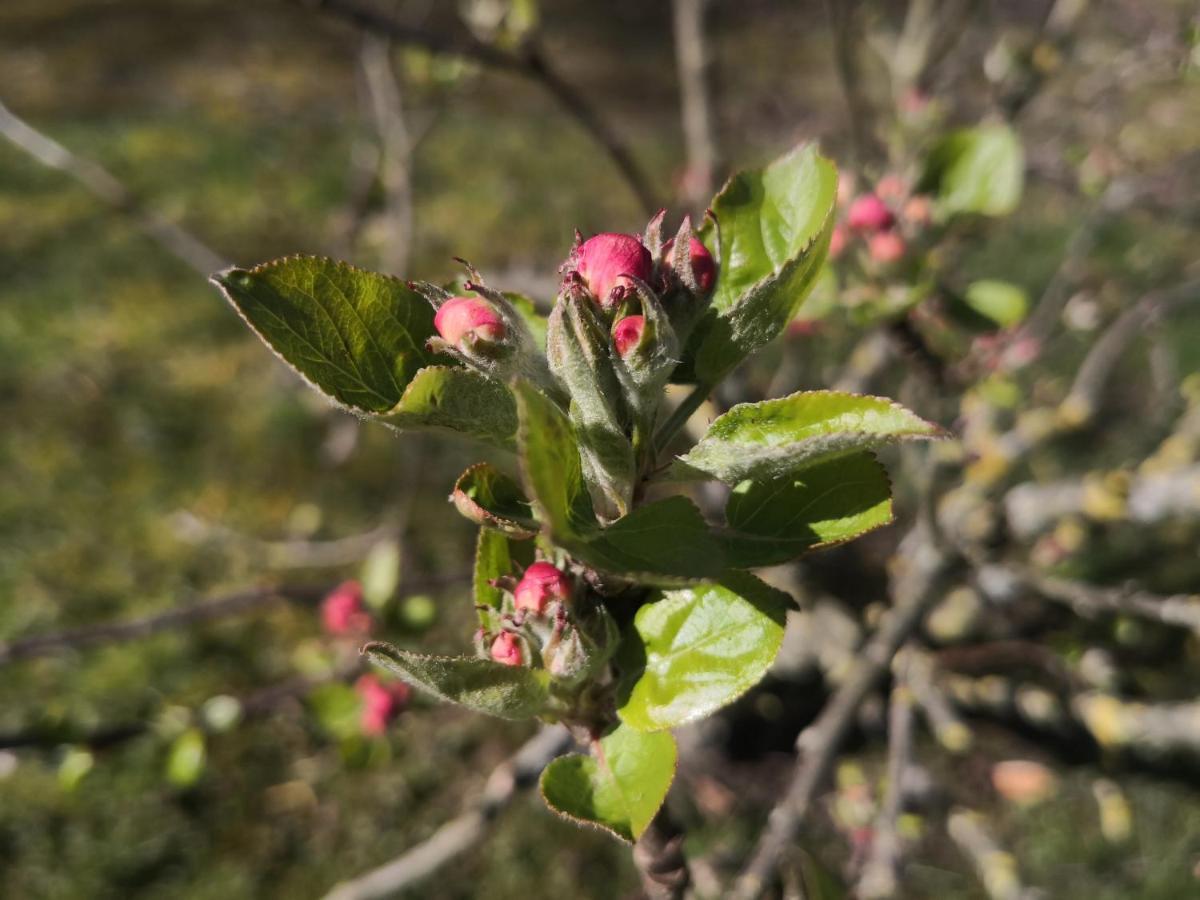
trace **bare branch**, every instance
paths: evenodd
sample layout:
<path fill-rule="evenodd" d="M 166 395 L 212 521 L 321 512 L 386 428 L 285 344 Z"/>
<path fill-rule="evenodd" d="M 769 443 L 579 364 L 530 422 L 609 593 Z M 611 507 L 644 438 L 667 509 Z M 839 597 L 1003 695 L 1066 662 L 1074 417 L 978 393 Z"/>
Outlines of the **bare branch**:
<path fill-rule="evenodd" d="M 682 128 L 687 159 L 683 193 L 688 207 L 695 213 L 703 210 L 713 193 L 717 164 L 717 148 L 711 110 L 708 83 L 710 60 L 707 46 L 704 19 L 709 0 L 673 0 L 674 41 L 681 98 Z"/>
<path fill-rule="evenodd" d="M 73 178 L 92 194 L 133 220 L 141 231 L 186 265 L 205 277 L 229 265 L 222 257 L 185 229 L 142 204 L 124 184 L 96 162 L 77 155 L 21 119 L 0 101 L 0 135 L 43 165 L 63 172 Z"/>
<path fill-rule="evenodd" d="M 570 749 L 574 742 L 565 727 L 559 725 L 545 727 L 491 773 L 482 792 L 463 814 L 440 827 L 429 839 L 411 848 L 395 860 L 354 879 L 335 886 L 326 896 L 325 900 L 368 900 L 391 896 L 423 880 L 478 844 L 490 823 L 516 796 L 518 792 L 532 784 L 550 761 Z"/>
<path fill-rule="evenodd" d="M 860 38 L 855 20 L 859 0 L 825 0 L 826 13 L 834 38 L 834 54 L 837 73 L 847 107 L 854 160 L 859 167 L 882 156 L 873 129 L 873 111 L 863 89 L 863 76 L 858 57 Z"/>
<path fill-rule="evenodd" d="M 986 891 L 991 900 L 1020 900 L 1027 895 L 1021 884 L 1015 859 L 1012 854 L 1000 847 L 987 829 L 981 816 L 977 813 L 963 809 L 955 809 L 950 813 L 947 824 L 948 834 L 973 864 Z"/>

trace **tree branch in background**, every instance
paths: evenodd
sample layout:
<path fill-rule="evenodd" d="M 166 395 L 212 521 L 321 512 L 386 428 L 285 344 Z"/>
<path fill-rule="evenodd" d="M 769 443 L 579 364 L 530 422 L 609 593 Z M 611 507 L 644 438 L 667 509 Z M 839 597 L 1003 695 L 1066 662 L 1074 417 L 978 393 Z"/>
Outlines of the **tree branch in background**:
<path fill-rule="evenodd" d="M 307 5 L 321 9 L 366 31 L 392 40 L 399 44 L 421 47 L 432 52 L 463 57 L 484 66 L 524 77 L 539 85 L 604 149 L 647 214 L 658 208 L 656 192 L 624 141 L 612 130 L 592 104 L 557 71 L 538 44 L 531 40 L 513 53 L 482 42 L 468 32 L 442 33 L 406 24 L 354 0 L 297 0 Z"/>
<path fill-rule="evenodd" d="M 864 81 L 858 55 L 861 42 L 856 19 L 859 0 L 823 0 L 834 39 L 833 46 L 835 66 L 848 111 L 852 150 L 855 166 L 859 168 L 883 157 L 873 129 L 874 114 L 863 90 Z"/>
<path fill-rule="evenodd" d="M 73 178 L 94 196 L 110 205 L 131 219 L 141 231 L 186 265 L 205 277 L 229 265 L 222 257 L 185 229 L 142 204 L 127 187 L 98 163 L 75 154 L 17 116 L 0 100 L 0 135 L 43 165 L 63 172 Z"/>
<path fill-rule="evenodd" d="M 973 811 L 955 808 L 949 815 L 947 829 L 950 837 L 974 866 L 990 900 L 1021 900 L 1026 895 L 1018 874 L 1016 860 L 1012 854 L 1000 847 L 987 829 L 981 816 Z"/>
<path fill-rule="evenodd" d="M 353 880 L 336 885 L 326 896 L 325 900 L 372 900 L 394 895 L 422 881 L 477 845 L 496 816 L 511 803 L 518 793 L 534 783 L 542 771 L 553 759 L 569 750 L 574 742 L 566 728 L 560 725 L 545 727 L 491 773 L 482 791 L 463 814 L 442 826 L 427 840 L 411 848 L 396 859 Z"/>
<path fill-rule="evenodd" d="M 674 41 L 681 102 L 681 113 L 686 161 L 682 193 L 688 208 L 694 213 L 702 212 L 714 192 L 718 155 L 708 84 L 710 60 L 705 31 L 705 14 L 710 0 L 673 0 Z"/>

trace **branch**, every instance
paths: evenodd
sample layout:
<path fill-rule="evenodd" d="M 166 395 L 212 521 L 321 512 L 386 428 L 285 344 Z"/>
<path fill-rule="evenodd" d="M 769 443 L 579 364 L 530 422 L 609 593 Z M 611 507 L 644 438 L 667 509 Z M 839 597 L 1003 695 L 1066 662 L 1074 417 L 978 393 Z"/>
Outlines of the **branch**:
<path fill-rule="evenodd" d="M 353 880 L 336 885 L 326 896 L 325 900 L 371 900 L 393 895 L 425 879 L 476 845 L 483 837 L 489 824 L 515 797 L 519 791 L 533 784 L 549 762 L 569 749 L 573 743 L 568 731 L 563 726 L 547 726 L 528 741 L 511 757 L 492 771 L 482 792 L 463 814 L 442 826 L 427 840 L 411 848 L 396 859 Z"/>
<path fill-rule="evenodd" d="M 603 148 L 647 213 L 657 209 L 656 193 L 628 147 L 606 123 L 594 106 L 559 74 L 535 43 L 526 43 L 519 51 L 509 52 L 485 43 L 466 32 L 441 33 L 405 24 L 352 0 L 300 0 L 321 9 L 366 31 L 389 38 L 401 44 L 421 47 L 432 52 L 462 57 L 488 67 L 525 77 L 541 87 Z"/>
<path fill-rule="evenodd" d="M 366 532 L 328 540 L 266 540 L 243 533 L 220 523 L 209 521 L 185 509 L 172 514 L 170 522 L 177 538 L 192 545 L 212 541 L 248 548 L 249 553 L 262 559 L 264 567 L 269 569 L 332 568 L 359 562 L 381 541 L 399 537 L 400 529 L 394 520 L 388 520 Z"/>
<path fill-rule="evenodd" d="M 881 156 L 873 130 L 873 112 L 862 88 L 864 82 L 857 53 L 858 35 L 854 20 L 859 0 L 823 0 L 834 39 L 834 53 L 836 69 L 848 112 L 854 161 L 858 167 Z"/>
<path fill-rule="evenodd" d="M 864 699 L 887 671 L 896 652 L 916 628 L 925 612 L 939 596 L 938 588 L 952 561 L 948 554 L 934 543 L 926 528 L 917 527 L 904 539 L 897 557 L 903 564 L 893 579 L 894 606 L 860 654 L 854 668 L 813 723 L 797 739 L 798 758 L 792 781 L 785 796 L 770 814 L 766 830 L 760 838 L 750 860 L 738 878 L 732 895 L 740 900 L 754 900 L 762 894 L 777 867 L 780 857 L 793 841 L 831 764 Z"/>
<path fill-rule="evenodd" d="M 186 265 L 205 277 L 229 265 L 222 257 L 185 229 L 143 205 L 123 183 L 96 162 L 76 155 L 17 116 L 0 101 L 0 135 L 43 165 L 67 173 L 92 194 L 132 219 L 141 231 Z"/>
<path fill-rule="evenodd" d="M 1019 878 L 1016 861 L 1012 854 L 1000 847 L 988 831 L 981 816 L 977 813 L 963 809 L 955 809 L 950 813 L 947 824 L 948 833 L 960 850 L 971 860 L 988 895 L 992 900 L 1020 900 L 1026 895 Z"/>
<path fill-rule="evenodd" d="M 673 0 L 674 41 L 681 98 L 681 115 L 687 161 L 683 189 L 686 204 L 694 212 L 702 211 L 713 193 L 717 164 L 717 150 L 709 99 L 708 76 L 710 61 L 704 26 L 704 17 L 709 0 Z"/>

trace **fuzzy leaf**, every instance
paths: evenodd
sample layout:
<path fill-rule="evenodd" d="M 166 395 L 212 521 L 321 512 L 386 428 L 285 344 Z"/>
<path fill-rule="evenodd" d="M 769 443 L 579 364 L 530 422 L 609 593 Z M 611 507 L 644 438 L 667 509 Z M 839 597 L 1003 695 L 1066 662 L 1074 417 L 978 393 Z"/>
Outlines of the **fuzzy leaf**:
<path fill-rule="evenodd" d="M 362 649 L 372 662 L 390 671 L 408 683 L 440 698 L 476 711 L 507 719 L 518 720 L 534 717 L 542 711 L 548 700 L 548 677 L 546 673 L 519 666 L 511 666 L 473 657 L 447 657 L 418 654 L 381 642 L 371 642 Z"/>
<path fill-rule="evenodd" d="M 944 217 L 960 213 L 973 213 L 990 216 L 1007 215 L 1015 209 L 1023 190 L 1024 160 L 1020 141 L 1011 128 L 1003 124 L 986 124 L 955 131 L 938 141 L 927 158 L 918 189 L 936 193 L 938 210 Z"/>
<path fill-rule="evenodd" d="M 937 426 L 922 419 L 900 405 L 883 398 L 828 391 L 799 392 L 779 399 L 737 405 L 714 421 L 703 439 L 675 464 L 675 477 L 693 477 L 698 473 L 735 485 L 747 478 L 768 479 L 779 477 L 832 458 L 908 439 L 940 437 L 945 433 Z"/>
<path fill-rule="evenodd" d="M 211 277 L 248 325 L 285 361 L 314 386 L 340 404 L 360 412 L 381 413 L 397 405 L 417 371 L 436 359 L 425 347 L 426 340 L 435 334 L 431 304 L 397 278 L 360 270 L 325 258 L 294 256 L 266 263 L 249 270 L 230 268 Z"/>
<path fill-rule="evenodd" d="M 538 527 L 530 504 L 515 481 L 489 463 L 479 463 L 467 469 L 458 479 L 451 494 L 451 500 L 462 515 L 477 524 L 500 531 L 517 539 L 528 539 L 537 534 Z"/>
<path fill-rule="evenodd" d="M 846 541 L 890 522 L 892 518 L 890 482 L 884 469 L 870 453 L 856 453 L 814 465 L 794 474 L 765 481 L 745 481 L 734 488 L 726 507 L 726 517 L 730 530 L 724 537 L 728 563 L 741 569 L 782 564 L 814 548 Z"/>
<path fill-rule="evenodd" d="M 517 564 L 526 568 L 533 560 L 533 544 L 525 541 L 513 542 L 503 533 L 487 528 L 481 528 L 478 536 L 473 576 L 474 600 L 478 610 L 482 626 L 490 630 L 495 627 L 496 621 L 490 611 L 500 612 L 503 601 L 503 591 L 490 583 L 496 579 L 515 574 Z"/>
<path fill-rule="evenodd" d="M 729 571 L 719 583 L 665 592 L 660 599 L 639 609 L 617 655 L 623 689 L 618 715 L 625 724 L 640 731 L 654 731 L 674 727 L 704 717 L 734 700 L 763 678 L 780 649 L 790 596 L 772 588 L 746 572 Z"/>
<path fill-rule="evenodd" d="M 674 740 L 669 732 L 646 734 L 621 726 L 599 741 L 599 757 L 574 754 L 555 759 L 543 772 L 540 781 L 541 794 L 550 808 L 567 819 L 601 828 L 628 842 L 636 841 L 646 829 L 661 806 L 674 777 L 677 753 Z"/>
<path fill-rule="evenodd" d="M 515 404 L 510 391 L 501 383 L 469 369 L 438 366 L 431 366 L 418 372 L 396 406 L 378 416 L 382 422 L 403 431 L 432 429 L 474 439 L 504 449 L 514 448 L 517 420 Z"/>

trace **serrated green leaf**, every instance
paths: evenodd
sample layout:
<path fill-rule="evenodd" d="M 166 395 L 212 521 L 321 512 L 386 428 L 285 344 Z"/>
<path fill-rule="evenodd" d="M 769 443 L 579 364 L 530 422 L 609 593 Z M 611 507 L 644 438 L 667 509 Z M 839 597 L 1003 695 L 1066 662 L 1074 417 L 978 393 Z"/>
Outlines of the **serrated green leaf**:
<path fill-rule="evenodd" d="M 883 398 L 828 391 L 799 392 L 779 399 L 737 405 L 714 421 L 703 439 L 675 463 L 674 474 L 680 478 L 709 475 L 732 485 L 747 479 L 774 479 L 841 455 L 875 448 L 902 440 L 943 436 L 943 429 L 922 419 L 900 405 Z"/>
<path fill-rule="evenodd" d="M 675 773 L 677 752 L 674 740 L 669 732 L 646 734 L 621 726 L 599 741 L 593 756 L 574 754 L 557 758 L 542 772 L 540 790 L 545 801 L 552 810 L 577 823 L 594 825 L 628 842 L 636 841 L 650 824 L 665 798 Z"/>
<path fill-rule="evenodd" d="M 191 787 L 198 780 L 204 769 L 206 754 L 204 733 L 196 728 L 190 728 L 174 739 L 168 753 L 166 768 L 166 776 L 169 782 L 177 787 L 184 788 Z"/>
<path fill-rule="evenodd" d="M 959 213 L 972 213 L 991 216 L 1007 215 L 1017 207 L 1023 187 L 1024 167 L 1023 153 L 1019 139 L 1009 126 L 997 123 L 956 130 L 936 143 L 927 158 L 919 189 L 936 192 L 938 212 L 945 217 Z"/>
<path fill-rule="evenodd" d="M 725 550 L 728 563 L 739 568 L 761 567 L 784 563 L 814 548 L 846 541 L 892 521 L 891 489 L 886 472 L 870 453 L 856 453 L 815 465 L 794 474 L 765 481 L 745 481 L 735 487 L 726 506 L 726 519 L 730 530 L 725 536 Z"/>
<path fill-rule="evenodd" d="M 618 715 L 624 723 L 640 731 L 654 731 L 674 727 L 704 717 L 734 700 L 763 678 L 780 649 L 789 597 L 746 572 L 730 571 L 718 583 L 664 592 L 660 600 L 640 607 L 617 655 L 623 689 Z"/>
<path fill-rule="evenodd" d="M 515 481 L 489 463 L 479 463 L 467 469 L 456 482 L 450 498 L 462 515 L 477 524 L 500 531 L 516 539 L 528 539 L 537 534 L 538 527 L 530 504 Z"/>
<path fill-rule="evenodd" d="M 381 413 L 396 405 L 416 373 L 436 358 L 425 347 L 426 340 L 434 334 L 432 308 L 427 301 L 397 278 L 360 270 L 325 258 L 297 256 L 266 263 L 249 270 L 230 268 L 211 277 L 248 325 L 284 360 L 315 387 L 342 405 L 364 412 Z"/>
<path fill-rule="evenodd" d="M 1026 315 L 1029 304 L 1028 296 L 1023 289 L 1011 283 L 998 280 L 980 280 L 972 283 L 966 289 L 963 300 L 972 310 L 1004 328 L 1012 327 L 1020 323 Z"/>
<path fill-rule="evenodd" d="M 473 657 L 447 657 L 418 654 L 381 642 L 371 642 L 363 648 L 364 654 L 374 663 L 387 669 L 408 683 L 424 690 L 439 698 L 473 710 L 506 719 L 519 720 L 536 716 L 545 708 L 548 698 L 548 677 L 546 673 L 519 666 L 511 666 Z"/>
<path fill-rule="evenodd" d="M 501 383 L 469 369 L 440 366 L 430 366 L 417 372 L 398 403 L 393 407 L 377 414 L 381 421 L 400 430 L 416 430 L 431 429 L 471 438 L 504 449 L 514 448 L 517 420 L 515 402 L 509 390 Z"/>

